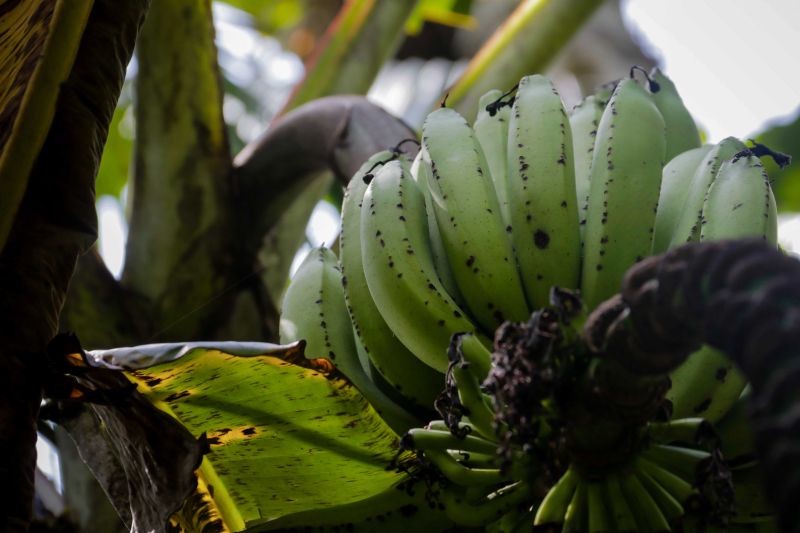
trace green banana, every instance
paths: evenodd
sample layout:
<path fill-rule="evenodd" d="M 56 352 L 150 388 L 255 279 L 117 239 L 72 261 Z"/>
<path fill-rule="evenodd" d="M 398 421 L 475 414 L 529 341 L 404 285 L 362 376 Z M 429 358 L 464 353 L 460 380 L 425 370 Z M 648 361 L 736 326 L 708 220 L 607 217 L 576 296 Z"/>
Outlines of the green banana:
<path fill-rule="evenodd" d="M 604 110 L 616 84 L 605 84 L 596 93 L 588 96 L 575 106 L 570 114 L 569 118 L 572 135 L 576 194 L 582 242 L 585 231 L 585 222 L 589 196 L 590 172 L 598 126 Z"/>
<path fill-rule="evenodd" d="M 442 451 L 429 449 L 424 451 L 424 456 L 431 461 L 448 480 L 457 485 L 464 487 L 473 487 L 496 486 L 503 483 L 511 481 L 510 477 L 501 473 L 500 469 L 472 468 L 464 466 L 446 452 Z"/>
<path fill-rule="evenodd" d="M 612 531 L 613 527 L 609 513 L 609 503 L 606 497 L 605 485 L 602 482 L 586 482 L 587 490 L 588 524 L 588 529 L 589 533 L 599 533 Z"/>
<path fill-rule="evenodd" d="M 485 156 L 500 208 L 500 212 L 505 226 L 511 225 L 507 193 L 507 156 L 508 132 L 510 117 L 510 107 L 505 105 L 495 105 L 490 113 L 487 107 L 498 102 L 504 94 L 500 90 L 495 89 L 488 92 L 480 98 L 477 117 L 473 126 L 474 134 L 480 145 Z"/>
<path fill-rule="evenodd" d="M 500 462 L 496 454 L 497 453 L 488 454 L 472 452 L 468 452 L 461 450 L 448 450 L 448 452 L 451 456 L 462 464 L 471 468 L 496 469 L 500 467 Z"/>
<path fill-rule="evenodd" d="M 607 475 L 604 481 L 604 490 L 608 503 L 608 510 L 611 515 L 611 520 L 614 525 L 614 531 L 628 532 L 642 530 L 641 526 L 637 524 L 637 520 L 633 513 L 628 500 L 623 490 L 621 480 L 623 476 L 618 473 L 612 473 Z"/>
<path fill-rule="evenodd" d="M 720 421 L 715 424 L 715 428 L 720 439 L 722 454 L 727 463 L 732 469 L 750 466 L 756 461 L 756 448 L 753 431 L 749 415 L 749 404 L 753 390 L 748 386 Z"/>
<path fill-rule="evenodd" d="M 667 490 L 662 485 L 657 482 L 648 474 L 639 470 L 635 470 L 635 474 L 644 488 L 645 488 L 656 503 L 664 516 L 669 522 L 673 522 L 684 516 L 685 512 L 683 507 L 679 501 Z"/>
<path fill-rule="evenodd" d="M 461 404 L 466 408 L 469 421 L 480 434 L 489 439 L 497 438 L 493 426 L 494 412 L 489 403 L 491 399 L 481 392 L 479 382 L 467 364 L 462 361 L 452 365 L 450 371 L 457 388 Z"/>
<path fill-rule="evenodd" d="M 635 454 L 627 464 L 598 472 L 571 465 L 537 505 L 541 488 L 531 489 L 542 456 L 523 454 L 503 423 L 495 421 L 495 406 L 480 386 L 487 376 L 498 377 L 487 336 L 505 320 L 526 321 L 530 311 L 549 304 L 551 286 L 579 288 L 589 310 L 618 291 L 623 275 L 635 261 L 687 242 L 758 234 L 775 243 L 776 204 L 761 162 L 738 140 L 729 138 L 714 146 L 700 146 L 697 128 L 670 80 L 654 69 L 648 89 L 632 77 L 586 98 L 568 117 L 553 85 L 542 76 L 523 77 L 512 99 L 496 90 L 484 94 L 474 128 L 452 109 L 440 108 L 429 115 L 423 127 L 420 153 L 412 164 L 396 151 L 375 154 L 350 181 L 343 203 L 340 272 L 331 251 L 315 250 L 301 267 L 287 292 L 281 326 L 282 341 L 306 338 L 308 357 L 329 357 L 402 436 L 400 449 L 413 450 L 447 481 L 437 487 L 438 505 L 451 524 L 482 528 L 493 522 L 490 531 L 522 530 L 531 525 L 574 531 L 662 531 L 676 524 L 694 524 L 692 511 L 701 497 L 697 471 L 711 455 L 700 448 L 718 441 L 742 491 L 736 527 L 747 530 L 774 525 L 771 512 L 756 495 L 754 445 L 741 392 L 746 382 L 726 358 L 705 346 L 671 374 L 672 419 L 637 427 Z M 438 405 L 447 421 L 433 420 L 422 429 L 409 413 L 430 407 L 446 384 L 447 390 Z M 560 430 L 557 408 L 539 420 L 542 438 L 527 439 L 535 450 Z M 497 338 L 500 351 L 516 332 L 505 327 Z M 464 415 L 455 430 L 451 414 Z"/>
<path fill-rule="evenodd" d="M 705 418 L 695 417 L 693 418 L 675 418 L 666 422 L 650 422 L 647 426 L 647 438 L 654 443 L 661 444 L 680 443 L 688 445 L 696 445 L 702 438 L 713 435 L 713 430 L 711 425 Z"/>
<path fill-rule="evenodd" d="M 703 450 L 699 450 L 680 446 L 666 445 L 653 445 L 642 451 L 640 456 L 644 459 L 648 460 L 666 469 L 673 474 L 680 477 L 687 482 L 693 485 L 696 481 L 697 477 L 697 465 L 708 458 L 711 454 Z"/>
<path fill-rule="evenodd" d="M 624 274 L 631 265 L 650 254 L 665 151 L 664 120 L 647 92 L 634 79 L 626 79 L 619 83 L 603 113 L 598 130 L 591 171 L 590 195 L 587 216 L 581 286 L 586 305 L 590 309 L 617 292 Z"/>
<path fill-rule="evenodd" d="M 449 432 L 451 431 L 450 427 L 446 421 L 439 419 L 437 420 L 431 420 L 425 425 L 425 429 L 435 430 Z M 458 425 L 458 431 L 464 430 L 466 432 L 463 434 L 474 434 L 475 428 L 468 422 L 461 421 Z"/>
<path fill-rule="evenodd" d="M 351 325 L 346 308 L 341 272 L 336 257 L 329 248 L 321 247 L 311 250 L 296 272 L 284 296 L 280 324 L 280 339 L 282 343 L 289 343 L 302 339 L 306 341 L 306 357 L 327 359 L 353 383 L 394 431 L 401 434 L 417 424 L 416 419 L 386 396 L 373 382 L 365 372 L 359 359 Z"/>
<path fill-rule="evenodd" d="M 720 164 L 714 180 L 709 186 L 702 209 L 699 237 L 701 241 L 754 236 L 761 236 L 774 245 L 777 240 L 777 209 L 768 178 L 759 159 L 745 150 Z M 705 346 L 688 358 L 686 362 L 671 374 L 672 388 L 666 396 L 673 406 L 673 417 L 701 416 L 713 422 L 719 420 L 737 400 L 746 383 L 746 379 L 734 366 L 727 356 L 709 347 Z M 729 141 L 729 145 L 734 147 L 741 143 Z"/>
<path fill-rule="evenodd" d="M 442 373 L 447 370 L 448 362 L 447 352 L 452 333 L 475 331 L 475 327 L 467 317 L 465 312 L 453 301 L 439 281 L 432 259 L 426 219 L 424 196 L 406 169 L 397 161 L 391 161 L 380 168 L 366 190 L 362 204 L 360 231 L 364 272 L 370 293 L 383 318 L 400 341 L 421 361 Z"/>
<path fill-rule="evenodd" d="M 763 476 L 763 471 L 757 466 L 744 469 L 738 469 L 732 472 L 735 491 L 736 513 L 731 519 L 733 523 L 746 523 L 767 522 L 775 520 L 775 509 L 767 498 Z"/>
<path fill-rule="evenodd" d="M 481 384 L 488 375 L 491 369 L 491 361 L 492 355 L 488 348 L 487 350 L 485 339 L 478 335 L 471 333 L 458 334 L 457 341 L 458 353 L 469 365 L 470 371 Z"/>
<path fill-rule="evenodd" d="M 434 429 L 412 428 L 404 436 L 403 446 L 411 449 L 423 451 L 436 450 L 440 451 L 455 450 L 485 454 L 495 454 L 497 450 L 497 443 L 482 438 L 479 434 L 468 434 L 462 438 L 456 437 L 447 429 Z"/>
<path fill-rule="evenodd" d="M 623 472 L 618 475 L 620 486 L 637 526 L 636 531 L 671 531 L 669 521 L 654 498 L 641 482 L 638 476 L 633 472 Z M 622 527 L 618 527 L 618 531 L 627 531 Z"/>
<path fill-rule="evenodd" d="M 775 245 L 777 241 L 777 210 L 775 200 L 768 177 L 760 160 L 748 150 L 721 164 L 715 180 L 708 189 L 703 208 L 700 236 L 701 241 L 760 236 Z"/>
<path fill-rule="evenodd" d="M 669 163 L 676 155 L 701 146 L 701 141 L 699 131 L 691 115 L 685 106 L 673 82 L 658 69 L 654 68 L 649 75 L 649 79 L 653 81 L 658 85 L 649 84 L 652 95 L 652 99 L 664 118 L 666 139 L 666 150 L 665 161 Z"/>
<path fill-rule="evenodd" d="M 510 210 L 512 241 L 528 303 L 534 310 L 549 305 L 550 288 L 554 286 L 577 289 L 580 275 L 580 237 L 571 128 L 562 100 L 549 80 L 541 75 L 522 77 L 512 109 L 509 127 L 507 196 Z"/>
<path fill-rule="evenodd" d="M 444 387 L 444 375 L 418 360 L 397 338 L 382 317 L 369 292 L 362 257 L 360 228 L 363 196 L 367 186 L 363 179 L 368 173 L 377 171 L 376 166 L 393 159 L 393 152 L 386 151 L 375 154 L 368 159 L 350 181 L 344 195 L 342 207 L 342 229 L 340 239 L 340 262 L 343 276 L 344 292 L 348 312 L 359 341 L 368 357 L 382 377 L 402 395 L 423 408 L 431 409 L 437 396 Z"/>
<path fill-rule="evenodd" d="M 664 398 L 672 404 L 672 419 L 695 417 L 701 417 L 715 423 L 727 412 L 738 397 L 746 383 L 744 376 L 735 368 L 729 358 L 723 353 L 704 344 L 701 349 L 691 354 L 685 362 L 670 374 L 671 387 Z"/>
<path fill-rule="evenodd" d="M 495 523 L 489 525 L 486 530 L 486 533 L 530 533 L 535 512 L 535 508 L 529 504 L 524 503 L 512 510 Z"/>
<path fill-rule="evenodd" d="M 587 530 L 589 517 L 588 502 L 588 492 L 587 487 L 588 483 L 585 480 L 579 479 L 569 504 L 563 517 L 563 527 L 562 531 L 566 533 L 581 533 Z"/>
<path fill-rule="evenodd" d="M 433 179 L 430 165 L 423 160 L 421 150 L 415 158 L 411 166 L 410 172 L 425 197 L 426 213 L 433 262 L 437 274 L 442 285 L 455 302 L 464 308 L 464 299 L 459 290 L 446 254 L 433 206 L 430 192 L 428 188 L 428 182 Z"/>
<path fill-rule="evenodd" d="M 672 158 L 663 169 L 662 180 L 656 217 L 653 250 L 653 254 L 662 254 L 669 248 L 677 222 L 683 211 L 692 180 L 701 163 L 711 149 L 713 145 L 706 145 L 683 152 Z"/>
<path fill-rule="evenodd" d="M 730 159 L 737 153 L 747 148 L 742 142 L 733 137 L 729 137 L 712 147 L 700 163 L 691 180 L 683 203 L 683 207 L 679 216 L 675 218 L 669 249 L 673 248 L 689 242 L 697 242 L 700 237 L 700 230 L 703 217 L 703 206 L 706 195 L 718 172 L 723 161 Z"/>
<path fill-rule="evenodd" d="M 580 480 L 579 475 L 571 465 L 554 485 L 549 490 L 540 504 L 534 518 L 534 525 L 539 526 L 559 524 L 563 523 L 575 493 Z"/>
<path fill-rule="evenodd" d="M 447 256 L 459 289 L 471 314 L 486 331 L 492 332 L 505 320 L 523 321 L 528 317 L 528 311 L 510 243 L 501 216 L 498 202 L 482 151 L 465 119 L 452 109 L 440 108 L 428 115 L 422 127 L 422 157 L 431 167 L 433 179 L 428 179 L 428 187 Z"/>
<path fill-rule="evenodd" d="M 653 481 L 664 489 L 673 498 L 683 507 L 688 500 L 698 493 L 689 482 L 665 468 L 640 456 L 634 460 L 634 467 L 639 471 L 650 477 Z"/>
<path fill-rule="evenodd" d="M 456 491 L 457 487 L 450 487 L 451 490 L 441 491 L 440 496 L 446 514 L 456 524 L 468 527 L 485 527 L 490 523 L 499 519 L 504 515 L 531 497 L 531 489 L 526 482 L 517 482 L 501 488 L 475 501 L 471 501 L 467 498 L 466 491 Z"/>

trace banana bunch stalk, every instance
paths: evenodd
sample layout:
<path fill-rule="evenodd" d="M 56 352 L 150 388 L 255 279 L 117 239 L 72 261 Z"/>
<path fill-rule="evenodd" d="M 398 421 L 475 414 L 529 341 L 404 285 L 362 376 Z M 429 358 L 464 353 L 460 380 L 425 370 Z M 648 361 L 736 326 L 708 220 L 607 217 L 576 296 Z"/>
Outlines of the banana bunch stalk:
<path fill-rule="evenodd" d="M 308 357 L 326 358 L 350 379 L 401 437 L 401 448 L 416 451 L 420 469 L 435 472 L 443 486 L 441 504 L 455 524 L 498 531 L 527 531 L 534 525 L 572 531 L 666 531 L 695 520 L 704 527 L 729 524 L 750 532 L 773 524 L 769 504 L 756 496 L 738 497 L 756 490 L 759 472 L 742 398 L 746 382 L 722 353 L 704 346 L 684 362 L 623 358 L 628 347 L 592 337 L 590 322 L 609 317 L 612 329 L 628 319 L 614 315 L 622 307 L 617 294 L 626 271 L 649 256 L 692 242 L 752 236 L 776 243 L 776 207 L 770 184 L 758 157 L 770 152 L 732 138 L 701 147 L 699 134 L 673 83 L 659 71 L 638 75 L 634 67 L 629 77 L 604 86 L 569 113 L 551 82 L 541 75 L 527 76 L 508 94 L 495 89 L 483 96 L 474 126 L 446 106 L 431 112 L 422 128 L 419 154 L 412 160 L 397 148 L 378 153 L 363 164 L 346 189 L 342 211 L 343 226 L 338 258 L 326 248 L 312 250 L 288 287 L 282 309 L 281 342 L 306 339 Z"/>

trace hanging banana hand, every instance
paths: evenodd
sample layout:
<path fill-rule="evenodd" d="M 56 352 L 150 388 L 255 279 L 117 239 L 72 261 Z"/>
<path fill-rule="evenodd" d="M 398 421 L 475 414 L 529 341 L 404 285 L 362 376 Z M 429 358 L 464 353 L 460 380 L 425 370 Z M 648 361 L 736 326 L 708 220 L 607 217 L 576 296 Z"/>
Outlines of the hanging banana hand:
<path fill-rule="evenodd" d="M 306 339 L 310 356 L 326 357 L 353 382 L 401 435 L 401 448 L 417 453 L 414 475 L 435 481 L 444 513 L 454 524 L 496 531 L 527 531 L 534 525 L 579 532 L 668 530 L 680 526 L 752 531 L 775 526 L 772 502 L 778 502 L 784 525 L 797 523 L 797 475 L 780 478 L 780 463 L 800 462 L 789 443 L 794 367 L 786 362 L 800 325 L 793 325 L 796 289 L 786 274 L 798 266 L 775 250 L 777 212 L 770 182 L 758 158 L 766 155 L 783 164 L 788 159 L 757 144 L 749 148 L 736 138 L 701 147 L 697 128 L 671 81 L 657 69 L 637 80 L 632 76 L 601 88 L 568 114 L 554 86 L 544 76 L 527 76 L 511 92 L 491 91 L 483 96 L 474 126 L 447 107 L 434 110 L 423 123 L 420 155 L 411 163 L 396 150 L 377 153 L 353 177 L 345 194 L 339 263 L 331 251 L 315 249 L 291 282 L 284 305 L 282 340 Z M 771 501 L 757 497 L 759 475 L 766 472 Z M 749 244 L 714 244 L 711 240 L 755 236 Z M 747 398 L 755 398 L 756 423 L 748 416 Z M 777 455 L 758 454 L 775 440 Z M 442 419 L 428 420 L 434 408 Z"/>

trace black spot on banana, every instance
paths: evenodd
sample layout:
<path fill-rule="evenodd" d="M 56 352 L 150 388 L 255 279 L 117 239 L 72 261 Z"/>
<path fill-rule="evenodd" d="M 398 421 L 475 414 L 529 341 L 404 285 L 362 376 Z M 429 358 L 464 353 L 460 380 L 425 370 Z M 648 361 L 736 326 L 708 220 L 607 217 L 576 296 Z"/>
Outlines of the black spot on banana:
<path fill-rule="evenodd" d="M 580 237 L 571 126 L 561 99 L 550 81 L 542 75 L 527 76 L 520 81 L 509 124 L 507 196 L 509 205 L 512 241 L 528 303 L 533 310 L 548 305 L 551 286 L 577 289 L 580 275 Z"/>

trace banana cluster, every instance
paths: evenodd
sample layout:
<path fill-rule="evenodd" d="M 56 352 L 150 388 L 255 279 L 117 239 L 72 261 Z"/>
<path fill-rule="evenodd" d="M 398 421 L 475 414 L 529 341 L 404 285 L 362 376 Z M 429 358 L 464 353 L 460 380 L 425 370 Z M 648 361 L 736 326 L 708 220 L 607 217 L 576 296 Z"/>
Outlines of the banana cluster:
<path fill-rule="evenodd" d="M 776 205 L 761 161 L 741 141 L 731 138 L 703 147 L 696 126 L 671 81 L 656 69 L 641 80 L 632 76 L 601 88 L 568 113 L 552 82 L 538 74 L 521 79 L 514 95 L 495 90 L 483 96 L 474 125 L 446 106 L 431 112 L 422 128 L 419 154 L 412 161 L 395 149 L 373 155 L 351 179 L 344 196 L 339 256 L 325 248 L 313 249 L 288 287 L 282 307 L 281 342 L 307 339 L 307 356 L 327 358 L 349 378 L 411 449 L 416 450 L 467 496 L 493 502 L 482 514 L 488 524 L 514 509 L 520 524 L 563 524 L 567 531 L 669 530 L 700 498 L 697 464 L 709 464 L 711 453 L 698 449 L 693 431 L 709 421 L 730 429 L 727 444 L 738 457 L 752 457 L 752 443 L 740 432 L 745 415 L 740 402 L 746 382 L 722 355 L 704 347 L 671 376 L 672 421 L 649 424 L 642 433 L 643 448 L 625 468 L 596 478 L 569 467 L 539 502 L 512 469 L 501 468 L 496 455 L 498 429 L 492 400 L 481 387 L 491 368 L 491 340 L 501 323 L 526 321 L 535 310 L 548 306 L 552 286 L 578 291 L 589 310 L 618 292 L 624 272 L 640 259 L 688 242 L 755 235 L 776 241 Z M 445 384 L 455 387 L 462 421 L 428 420 Z M 770 520 L 771 511 L 745 512 L 743 503 L 737 518 L 745 523 Z M 746 460 L 742 464 L 749 479 L 754 465 Z M 533 502 L 520 512 L 520 500 Z"/>

